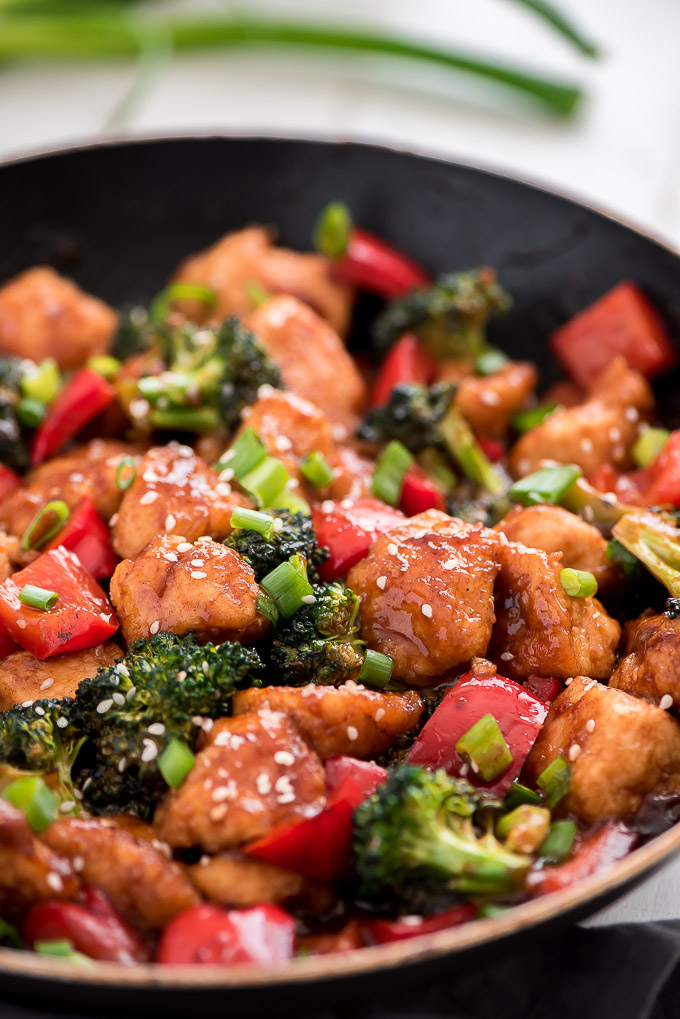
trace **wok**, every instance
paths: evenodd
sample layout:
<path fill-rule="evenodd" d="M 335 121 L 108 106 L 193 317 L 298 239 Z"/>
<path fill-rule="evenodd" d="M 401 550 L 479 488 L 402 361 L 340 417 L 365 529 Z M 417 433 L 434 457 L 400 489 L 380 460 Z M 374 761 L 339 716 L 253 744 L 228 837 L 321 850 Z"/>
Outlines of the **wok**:
<path fill-rule="evenodd" d="M 607 215 L 540 188 L 485 170 L 370 145 L 278 139 L 208 137 L 147 140 L 102 144 L 7 162 L 0 167 L 0 281 L 35 263 L 50 263 L 114 305 L 147 300 L 161 289 L 177 261 L 228 231 L 254 221 L 278 226 L 283 244 L 306 249 L 317 212 L 332 197 L 347 200 L 360 224 L 380 234 L 433 271 L 489 264 L 516 300 L 509 314 L 494 324 L 492 339 L 513 356 L 537 361 L 546 383 L 558 374 L 545 345 L 545 336 L 557 325 L 626 276 L 640 284 L 660 310 L 676 343 L 680 344 L 680 258 L 667 247 Z M 522 905 L 507 914 L 409 941 L 337 956 L 302 958 L 282 970 L 138 967 L 127 969 L 100 962 L 87 969 L 27 953 L 0 950 L 0 983 L 5 993 L 100 1011 L 132 1007 L 176 1013 L 299 1011 L 366 994 L 373 1000 L 415 980 L 489 960 L 595 912 L 648 876 L 680 849 L 680 824 L 632 853 L 609 870 L 553 895 Z M 680 393 L 674 373 L 657 385 L 662 411 L 671 426 L 680 424 Z"/>

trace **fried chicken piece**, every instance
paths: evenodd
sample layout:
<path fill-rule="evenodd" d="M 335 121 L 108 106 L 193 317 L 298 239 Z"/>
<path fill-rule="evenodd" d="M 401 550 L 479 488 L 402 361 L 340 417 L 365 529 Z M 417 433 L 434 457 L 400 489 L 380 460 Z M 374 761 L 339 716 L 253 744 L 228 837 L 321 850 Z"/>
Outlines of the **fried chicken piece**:
<path fill-rule="evenodd" d="M 18 537 L 0 531 L 0 584 L 11 576 L 15 569 L 20 554 L 19 541 Z"/>
<path fill-rule="evenodd" d="M 260 712 L 217 721 L 208 734 L 208 745 L 197 754 L 195 765 L 180 788 L 169 793 L 156 811 L 154 825 L 160 837 L 174 847 L 185 848 L 199 846 L 211 854 L 257 839 L 280 824 L 315 815 L 325 803 L 325 773 L 318 756 L 310 749 L 292 720 L 283 714 L 264 710 Z"/>
<path fill-rule="evenodd" d="M 5 711 L 17 704 L 42 698 L 56 698 L 73 697 L 79 684 L 83 679 L 94 676 L 99 668 L 108 667 L 123 658 L 123 651 L 111 641 L 96 647 L 55 656 L 47 660 L 39 660 L 26 650 L 17 651 L 0 661 L 0 711 Z"/>
<path fill-rule="evenodd" d="M 610 686 L 677 713 L 680 709 L 680 618 L 672 619 L 664 615 L 654 615 L 641 618 L 626 628 L 625 641 L 625 654 L 614 671 L 609 681 Z"/>
<path fill-rule="evenodd" d="M 81 367 L 90 357 L 106 353 L 117 326 L 117 315 L 108 305 L 83 291 L 73 282 L 48 267 L 33 267 L 15 277 L 0 288 L 0 353 L 14 355 L 39 362 L 48 357 L 54 357 L 61 368 L 69 370 Z"/>
<path fill-rule="evenodd" d="M 34 834 L 24 813 L 0 797 L 0 907 L 3 917 L 11 919 L 21 914 L 32 905 L 49 900 L 74 898 L 80 887 L 80 881 L 73 871 L 70 862 L 53 851 Z"/>
<path fill-rule="evenodd" d="M 237 692 L 233 704 L 234 715 L 242 715 L 265 708 L 277 712 L 284 712 L 293 719 L 299 731 L 322 759 L 339 754 L 344 754 L 363 759 L 375 757 L 390 748 L 398 737 L 416 726 L 424 708 L 422 700 L 414 690 L 403 694 L 377 692 L 350 681 L 337 688 L 310 684 L 303 687 L 271 687 Z"/>
<path fill-rule="evenodd" d="M 124 637 L 128 643 L 160 631 L 169 631 L 180 635 L 194 630 L 198 640 L 236 640 L 248 643 L 257 639 L 269 629 L 270 621 L 258 612 L 256 603 L 259 591 L 251 567 L 234 551 L 208 538 L 202 538 L 191 544 L 182 535 L 162 535 L 150 542 L 134 560 L 126 559 L 117 566 L 111 581 L 111 599 L 116 608 Z"/>
<path fill-rule="evenodd" d="M 525 407 L 537 384 L 538 374 L 536 366 L 530 363 L 510 361 L 498 371 L 488 376 L 469 375 L 461 380 L 455 399 L 456 404 L 477 435 L 488 437 L 501 437 L 507 430 L 516 414 Z"/>
<path fill-rule="evenodd" d="M 169 849 L 156 840 L 138 836 L 115 825 L 107 818 L 63 818 L 55 821 L 41 836 L 46 845 L 70 861 L 77 869 L 82 880 L 104 892 L 115 909 L 134 927 L 147 931 L 160 929 L 175 915 L 200 901 L 183 868 L 171 860 Z"/>
<path fill-rule="evenodd" d="M 249 857 L 237 851 L 232 851 L 212 857 L 204 856 L 199 862 L 189 868 L 190 878 L 201 894 L 212 901 L 233 908 L 245 908 L 264 902 L 280 903 L 300 896 L 306 883 L 303 877 L 272 864 Z"/>
<path fill-rule="evenodd" d="M 372 481 L 375 465 L 373 461 L 363 456 L 350 446 L 338 446 L 330 456 L 328 460 L 334 474 L 333 480 L 324 492 L 324 497 L 336 501 L 347 499 L 354 500 L 372 496 Z"/>
<path fill-rule="evenodd" d="M 567 595 L 560 582 L 561 554 L 548 553 L 519 544 L 507 543 L 500 546 L 500 570 L 496 583 L 496 619 L 488 657 L 498 662 L 505 675 L 517 680 L 533 675 L 551 676 L 562 679 L 585 673 L 597 679 L 607 679 L 613 669 L 620 632 L 620 625 L 609 616 L 597 598 L 578 598 Z"/>
<path fill-rule="evenodd" d="M 493 585 L 498 569 L 499 534 L 479 525 L 469 525 L 435 510 L 411 518 L 402 526 L 378 538 L 365 558 L 349 571 L 347 583 L 361 598 L 361 635 L 369 647 L 391 656 L 394 661 L 394 677 L 419 685 L 427 685 L 474 656 L 486 654 L 494 620 Z"/>
<path fill-rule="evenodd" d="M 664 797 L 680 794 L 680 724 L 666 712 L 637 698 L 583 676 L 577 676 L 552 704 L 546 721 L 525 763 L 522 781 L 533 784 L 548 765 L 561 754 L 569 763 L 571 772 L 570 789 L 560 808 L 590 823 L 613 818 L 632 818 L 650 794 Z"/>

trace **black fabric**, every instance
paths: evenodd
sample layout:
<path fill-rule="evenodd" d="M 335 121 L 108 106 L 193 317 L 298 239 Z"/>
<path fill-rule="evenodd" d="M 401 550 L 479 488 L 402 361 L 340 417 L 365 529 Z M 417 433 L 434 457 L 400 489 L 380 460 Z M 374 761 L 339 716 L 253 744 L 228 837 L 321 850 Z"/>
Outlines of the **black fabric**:
<path fill-rule="evenodd" d="M 680 920 L 641 924 L 625 924 L 593 929 L 576 928 L 558 939 L 506 956 L 503 960 L 435 983 L 414 985 L 413 991 L 400 993 L 397 1000 L 368 1001 L 365 993 L 360 1000 L 308 1014 L 304 1019 L 592 1019 L 680 1019 Z M 0 1019 L 75 1019 L 75 1012 L 0 1000 Z M 152 1012 L 136 1013 L 126 1010 L 124 1019 L 146 1019 Z M 99 1019 L 100 1013 L 78 1013 L 78 1019 Z M 225 996 L 225 1012 L 232 1019 L 246 1019 L 231 1012 Z M 200 1006 L 197 998 L 196 1015 L 200 1019 Z"/>

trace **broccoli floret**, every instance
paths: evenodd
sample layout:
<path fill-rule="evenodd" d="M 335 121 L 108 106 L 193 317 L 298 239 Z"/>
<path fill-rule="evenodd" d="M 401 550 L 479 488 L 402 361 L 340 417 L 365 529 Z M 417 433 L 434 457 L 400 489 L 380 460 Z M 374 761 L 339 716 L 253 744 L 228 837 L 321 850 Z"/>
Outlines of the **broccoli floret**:
<path fill-rule="evenodd" d="M 0 713 L 0 781 L 5 786 L 22 772 L 41 773 L 48 785 L 56 791 L 63 803 L 70 803 L 74 814 L 78 813 L 78 794 L 74 793 L 73 768 L 85 739 L 70 717 L 71 700 L 41 699 L 25 706 L 19 705 Z"/>
<path fill-rule="evenodd" d="M 631 511 L 622 516 L 612 530 L 612 538 L 639 560 L 656 579 L 667 588 L 670 595 L 674 598 L 680 597 L 680 531 L 676 525 L 661 514 L 642 511 Z"/>
<path fill-rule="evenodd" d="M 245 407 L 255 402 L 259 388 L 265 384 L 276 387 L 281 385 L 280 373 L 277 365 L 267 354 L 253 333 L 243 328 L 236 317 L 231 316 L 219 329 L 201 328 L 186 325 L 180 328 L 166 328 L 159 333 L 162 351 L 167 367 L 159 376 L 149 376 L 139 381 L 139 392 L 151 405 L 146 422 L 154 428 L 202 432 L 223 426 L 230 430 L 235 428 Z"/>
<path fill-rule="evenodd" d="M 21 359 L 13 357 L 2 357 L 0 361 L 0 463 L 19 469 L 27 468 L 29 459 L 28 447 L 17 414 L 17 410 L 21 397 L 19 385 L 23 373 Z"/>
<path fill-rule="evenodd" d="M 505 896 L 520 888 L 532 860 L 529 856 L 508 851 L 493 835 L 490 821 L 484 822 L 484 808 L 491 804 L 488 794 L 475 789 L 464 780 L 451 777 L 443 771 L 432 772 L 402 764 L 391 773 L 388 779 L 355 813 L 353 846 L 360 898 L 375 904 L 397 903 L 401 911 L 420 912 L 424 905 L 446 895 Z"/>
<path fill-rule="evenodd" d="M 475 270 L 443 274 L 436 281 L 433 286 L 413 291 L 405 297 L 390 304 L 376 319 L 373 329 L 374 340 L 379 349 L 385 350 L 406 331 L 416 331 L 426 343 L 434 356 L 444 358 L 476 358 L 485 350 L 485 328 L 490 314 L 506 310 L 510 304 L 510 298 L 496 280 L 496 273 L 488 267 Z"/>
<path fill-rule="evenodd" d="M 291 556 L 298 554 L 306 559 L 308 577 L 312 583 L 318 581 L 317 569 L 329 556 L 328 548 L 318 548 L 316 535 L 310 517 L 302 512 L 292 513 L 288 510 L 269 510 L 268 514 L 281 522 L 282 526 L 268 538 L 252 530 L 237 528 L 225 539 L 224 544 L 239 553 L 251 566 L 258 582 L 280 564 L 289 560 Z"/>
<path fill-rule="evenodd" d="M 396 439 L 414 453 L 440 443 L 442 438 L 439 426 L 455 396 L 455 386 L 448 384 L 434 385 L 430 387 L 414 383 L 398 384 L 393 390 L 388 403 L 371 411 L 359 429 L 360 438 L 380 444 Z"/>
<path fill-rule="evenodd" d="M 125 309 L 121 312 L 118 329 L 114 338 L 111 354 L 122 361 L 145 352 L 158 344 L 162 327 L 151 321 L 147 309 L 142 306 L 135 306 Z"/>
<path fill-rule="evenodd" d="M 363 646 L 358 637 L 359 598 L 352 590 L 337 583 L 313 586 L 315 602 L 298 610 L 292 618 L 282 623 L 272 644 L 270 659 L 275 672 L 275 682 L 287 685 L 303 685 L 309 683 L 328 685 L 339 685 L 358 676 L 364 660 Z"/>
<path fill-rule="evenodd" d="M 198 645 L 192 634 L 181 637 L 166 632 L 132 644 L 122 663 L 99 670 L 96 677 L 82 681 L 77 690 L 71 714 L 73 721 L 89 739 L 89 762 L 81 774 L 85 802 L 96 813 L 131 812 L 147 819 L 167 788 L 158 768 L 158 758 L 172 737 L 192 747 L 199 731 L 194 720 L 198 716 L 214 718 L 228 714 L 232 695 L 237 687 L 253 684 L 261 664 L 256 651 L 234 643 Z"/>

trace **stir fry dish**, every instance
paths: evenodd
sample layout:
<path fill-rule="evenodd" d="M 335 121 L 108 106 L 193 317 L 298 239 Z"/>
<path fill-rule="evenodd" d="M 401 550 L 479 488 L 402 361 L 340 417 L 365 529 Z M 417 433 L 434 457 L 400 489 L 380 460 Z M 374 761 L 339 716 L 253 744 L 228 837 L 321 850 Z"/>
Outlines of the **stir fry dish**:
<path fill-rule="evenodd" d="M 651 381 L 674 365 L 676 354 L 658 312 L 634 282 L 623 281 L 544 339 L 563 370 L 563 380 L 545 390 L 535 364 L 515 361 L 488 338 L 512 303 L 492 267 L 461 268 L 431 278 L 423 268 L 353 222 L 348 208 L 335 201 L 320 213 L 311 254 L 276 246 L 273 231 L 252 225 L 187 258 L 148 306 L 113 309 L 49 267 L 32 267 L 0 287 L 0 934 L 4 945 L 93 966 L 92 961 L 277 965 L 300 956 L 352 951 L 487 918 L 601 872 L 680 817 L 680 435 L 658 421 Z"/>

